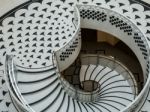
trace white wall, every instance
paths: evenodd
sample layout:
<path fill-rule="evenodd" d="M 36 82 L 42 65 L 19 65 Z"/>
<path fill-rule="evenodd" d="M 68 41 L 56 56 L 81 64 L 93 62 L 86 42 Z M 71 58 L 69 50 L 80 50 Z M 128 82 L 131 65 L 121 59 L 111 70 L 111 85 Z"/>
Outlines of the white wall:
<path fill-rule="evenodd" d="M 84 28 L 94 29 L 106 32 L 111 34 L 117 37 L 125 43 L 130 47 L 137 57 L 140 63 L 144 74 L 146 74 L 146 61 L 143 56 L 142 53 L 137 45 L 134 41 L 133 37 L 132 36 L 128 36 L 127 34 L 122 31 L 121 31 L 117 28 L 116 27 L 111 25 L 108 21 L 103 22 L 99 22 L 95 20 L 89 19 L 81 19 L 81 27 Z"/>

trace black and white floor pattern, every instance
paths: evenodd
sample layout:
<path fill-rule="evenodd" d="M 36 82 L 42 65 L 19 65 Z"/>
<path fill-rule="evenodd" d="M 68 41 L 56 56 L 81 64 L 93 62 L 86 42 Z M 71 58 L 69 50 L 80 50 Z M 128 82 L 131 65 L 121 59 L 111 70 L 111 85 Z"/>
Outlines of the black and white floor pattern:
<path fill-rule="evenodd" d="M 0 23 L 0 112 L 17 112 L 17 110 L 14 106 L 10 95 L 8 91 L 4 77 L 5 73 L 5 58 L 6 54 L 11 54 L 15 56 L 15 61 L 19 67 L 26 70 L 29 69 L 39 69 L 42 71 L 43 68 L 48 67 L 51 73 L 45 73 L 42 78 L 37 74 L 32 74 L 26 78 L 26 73 L 22 73 L 21 72 L 22 76 L 18 77 L 19 81 L 19 86 L 21 91 L 26 99 L 29 103 L 37 112 L 39 111 L 43 112 L 47 111 L 76 112 L 93 112 L 97 111 L 104 112 L 116 112 L 121 110 L 121 107 L 116 109 L 116 105 L 122 105 L 123 108 L 124 104 L 119 104 L 115 101 L 114 105 L 110 105 L 107 100 L 102 103 L 98 102 L 94 104 L 90 103 L 83 103 L 73 99 L 65 93 L 57 80 L 57 79 L 53 70 L 56 68 L 51 68 L 52 60 L 51 53 L 59 49 L 67 44 L 71 40 L 74 33 L 76 29 L 73 23 L 74 17 L 74 7 L 76 4 L 91 5 L 95 5 L 103 7 L 115 11 L 128 18 L 134 23 L 135 23 L 140 30 L 145 34 L 149 44 L 150 38 L 150 12 L 148 7 L 137 3 L 132 0 L 73 0 L 38 0 L 36 1 L 32 0 L 29 5 L 28 2 L 13 10 L 12 10 L 4 16 L 2 16 Z M 149 95 L 143 106 L 139 112 L 149 112 L 150 109 L 148 105 L 150 104 L 150 95 Z M 55 90 L 50 92 L 45 90 L 52 88 L 45 88 L 51 84 L 51 86 Z M 33 90 L 29 91 L 28 86 L 34 82 Z M 115 110 L 110 110 L 103 105 L 104 103 L 109 107 L 113 108 Z M 54 99 L 49 101 L 48 99 L 51 93 Z M 34 99 L 34 101 L 31 101 L 31 97 L 37 97 L 40 99 Z M 32 76 L 37 75 L 37 81 Z M 104 90 L 103 95 L 108 88 L 109 92 L 109 87 Z M 43 103 L 44 107 L 41 107 L 40 103 Z M 52 81 L 48 81 L 49 78 L 53 79 Z M 93 76 L 90 77 L 99 80 Z M 46 94 L 47 91 L 47 97 L 42 94 Z M 104 98 L 109 96 L 106 94 Z M 24 89 L 21 88 L 25 85 Z M 56 103 L 58 105 L 52 105 Z M 35 85 L 38 84 L 38 87 Z M 47 103 L 47 99 L 49 103 Z M 59 106 L 59 108 L 55 108 Z M 101 107 L 101 109 L 97 107 Z M 38 91 L 43 90 L 40 92 Z M 105 83 L 102 84 L 105 85 Z"/>

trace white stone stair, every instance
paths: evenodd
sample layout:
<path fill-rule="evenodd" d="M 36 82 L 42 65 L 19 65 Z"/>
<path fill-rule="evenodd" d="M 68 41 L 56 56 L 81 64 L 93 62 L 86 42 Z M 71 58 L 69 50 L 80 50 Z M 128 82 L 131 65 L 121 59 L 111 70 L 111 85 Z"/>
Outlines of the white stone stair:
<path fill-rule="evenodd" d="M 99 100 L 95 103 L 94 107 L 92 103 L 92 105 L 95 110 L 96 108 L 96 111 L 100 111 L 95 107 L 98 107 L 102 112 L 105 111 L 111 112 L 111 110 L 115 110 L 115 112 L 119 110 L 121 110 L 121 108 L 124 108 L 130 103 L 134 100 L 134 93 L 130 84 L 129 82 L 128 84 L 128 79 L 126 79 L 125 75 L 129 75 L 125 73 L 123 77 L 121 73 L 122 73 L 122 70 L 118 72 L 115 68 L 112 71 L 111 69 L 107 67 L 103 67 L 102 65 L 95 65 L 91 64 L 89 65 L 85 65 L 81 66 L 80 73 L 80 81 L 93 80 L 99 83 L 100 91 L 99 96 Z M 84 78 L 85 77 L 87 78 Z M 102 103 L 103 102 L 105 103 Z M 117 108 L 114 108 L 115 107 Z"/>
<path fill-rule="evenodd" d="M 83 0 L 73 1 L 73 6 L 70 5 L 72 1 L 68 0 L 64 1 L 63 0 L 61 1 L 56 1 L 54 4 L 53 2 L 51 8 L 57 9 L 56 5 L 60 4 L 67 7 L 68 8 L 67 13 L 68 14 L 70 15 L 69 9 L 74 9 L 74 4 L 100 5 L 105 8 L 115 11 L 130 19 L 130 20 L 136 24 L 137 21 L 141 21 L 140 26 L 137 25 L 140 30 L 149 38 L 149 34 L 145 33 L 149 27 L 146 27 L 145 14 L 149 15 L 149 11 L 145 11 L 143 6 L 139 4 L 133 4 L 128 0 L 100 0 L 102 1 L 96 0 L 88 1 Z M 17 40 L 18 42 L 18 38 L 13 39 L 8 41 L 7 37 L 8 38 L 11 34 L 15 38 L 19 31 L 15 32 L 18 27 L 20 27 L 17 22 L 20 18 L 14 17 L 12 13 L 15 10 L 11 11 L 11 15 L 12 14 L 10 18 L 14 18 L 16 24 L 11 26 L 7 25 L 8 21 L 4 19 L 6 18 L 7 19 L 10 13 L 5 17 L 2 18 L 0 29 L 1 31 L 1 27 L 4 27 L 3 30 L 5 34 L 4 35 L 0 35 L 1 38 L 5 37 L 4 39 L 5 41 L 6 49 L 1 49 L 0 52 L 1 57 L 0 61 L 0 63 L 2 62 L 2 67 L 4 68 L 5 64 L 1 60 L 6 59 L 4 58 L 6 51 L 8 54 L 10 53 L 19 57 L 20 58 L 15 58 L 17 62 L 20 66 L 29 67 L 32 62 L 32 67 L 39 67 L 37 68 L 43 67 L 43 61 L 49 62 L 51 63 L 45 63 L 48 65 L 52 64 L 51 60 L 47 61 L 45 58 L 51 54 L 44 52 L 42 56 L 42 59 L 38 59 L 39 64 L 36 64 L 37 60 L 36 57 L 40 53 L 32 53 L 33 47 L 29 50 L 30 49 L 26 48 L 30 53 L 27 54 L 35 54 L 34 59 L 31 59 L 30 56 L 26 56 L 30 59 L 31 63 L 25 58 L 23 58 L 24 52 L 21 54 L 18 53 L 26 50 L 18 50 L 19 44 L 16 44 Z M 35 75 L 31 73 L 30 76 L 25 73 L 23 73 L 17 77 L 17 80 L 19 80 L 19 87 L 21 92 L 31 92 L 39 89 L 46 86 L 46 85 L 50 83 L 46 79 L 44 83 L 41 81 L 38 84 L 37 80 L 41 80 L 45 78 L 50 75 L 48 73 L 44 74 L 42 74 L 42 78 L 40 75 L 32 76 Z M 49 97 L 45 100 L 32 107 L 38 112 L 42 109 L 45 109 L 50 103 L 54 101 L 58 94 L 61 89 L 61 86 L 58 86 L 58 89 L 55 90 L 54 88 L 58 83 L 58 82 L 56 83 L 50 87 L 42 91 L 32 94 L 23 97 L 29 102 L 32 103 L 32 100 L 36 101 L 36 98 L 40 98 L 50 91 L 54 90 L 54 93 Z M 88 103 L 88 105 L 84 104 L 85 106 L 88 110 L 88 112 L 95 112 L 99 111 L 106 112 L 117 112 L 121 110 L 125 107 L 124 106 L 120 106 L 116 103 L 112 102 L 108 101 L 101 101 L 97 102 L 100 104 L 99 106 L 93 103 Z M 103 76 L 99 76 L 99 70 L 103 75 L 107 73 L 106 70 L 108 65 L 106 64 L 112 65 L 112 62 L 111 64 L 104 60 L 99 61 L 105 65 L 102 69 L 101 67 L 97 68 L 92 72 L 93 69 L 87 71 L 89 74 L 84 78 L 85 76 L 86 70 L 86 66 L 81 74 L 80 81 L 84 81 L 84 79 L 89 79 L 97 80 L 97 81 Z M 68 98 L 66 94 L 63 106 L 59 111 L 61 112 L 65 112 L 67 110 L 65 110 L 67 103 L 67 97 L 70 102 L 70 103 L 68 112 L 84 112 L 86 109 L 82 106 L 81 102 L 77 102 L 77 101 L 71 98 Z M 67 39 L 63 40 L 61 36 L 63 35 L 59 35 L 60 37 L 60 41 L 56 40 L 54 38 L 51 40 L 55 40 L 55 42 L 51 42 L 54 49 L 57 50 L 65 45 L 71 38 L 67 38 L 70 32 L 74 32 L 72 25 L 68 24 L 64 22 L 64 23 L 59 26 L 69 26 L 65 29 L 65 33 L 66 31 L 65 35 Z M 129 91 L 128 87 L 111 89 L 108 88 L 116 87 L 119 85 L 123 85 L 125 86 L 129 84 L 127 81 L 122 81 L 114 83 L 108 82 L 111 80 L 109 80 L 101 86 L 106 88 L 104 89 L 110 89 L 105 92 L 108 92 L 117 91 L 117 89 L 122 90 Z M 6 102 L 9 101 L 12 103 L 14 101 L 10 100 L 10 96 L 7 94 L 9 96 L 2 96 L 2 102 L 0 105 L 0 111 L 5 112 L 15 112 L 18 110 L 15 110 L 13 105 L 11 103 L 10 108 L 6 107 Z M 25 1 L 21 1 L 13 0 L 13 1 L 12 5 L 9 1 L 9 3 L 4 2 L 3 4 L 1 1 L 1 15 L 2 15 L 7 12 L 14 7 L 15 7 L 19 4 L 23 3 Z M 56 110 L 57 104 L 60 105 L 63 99 L 64 91 L 61 91 L 58 98 L 52 107 L 45 110 L 43 111 L 57 111 L 58 107 Z M 42 0 L 42 4 L 37 2 L 38 5 L 42 5 L 38 12 L 37 10 L 37 15 L 43 13 L 42 8 L 46 7 L 47 9 L 48 4 L 45 3 L 50 1 L 48 0 Z M 147 112 L 150 110 L 148 105 L 149 105 L 149 95 L 141 111 L 142 112 Z M 29 38 L 23 35 L 26 31 L 23 30 L 28 26 L 28 24 L 21 25 L 22 28 L 23 26 L 22 37 L 22 41 L 24 41 Z M 50 43 L 41 42 L 37 41 L 38 46 L 36 50 L 38 51 L 43 49 L 44 48 L 38 45 L 43 44 L 44 44 L 44 46 L 48 46 L 48 44 Z M 4 89 L 4 87 L 7 91 L 6 87 L 0 84 L 0 92 L 1 94 Z M 13 33 L 8 33 L 6 30 L 11 27 L 13 27 Z M 39 35 L 43 30 L 35 30 L 38 34 L 38 36 L 36 37 L 43 38 Z M 67 11 L 57 10 L 57 14 L 61 11 L 62 11 L 63 16 L 66 16 L 66 12 Z M 137 14 L 141 14 L 141 15 L 140 19 L 136 19 L 135 16 Z M 46 35 L 50 31 L 48 30 L 43 31 L 45 32 L 46 36 L 44 36 L 45 38 L 50 37 Z M 14 46 L 10 47 L 9 45 L 11 42 L 15 42 L 15 47 Z M 135 8 L 134 7 L 140 10 L 133 12 L 131 8 Z M 107 77 L 103 78 L 103 82 L 109 78 L 110 77 Z M 48 23 L 48 28 L 52 26 L 51 25 L 52 22 Z M 13 52 L 9 51 L 13 48 L 15 48 L 15 52 Z M 52 14 L 48 12 L 48 14 L 44 14 L 44 17 L 47 17 L 47 15 Z M 51 33 L 57 33 L 57 30 L 53 30 Z M 60 47 L 54 47 L 56 44 L 60 44 Z M 35 29 L 34 31 L 33 29 L 28 32 L 33 33 L 34 33 Z M 32 35 L 28 37 L 31 39 L 35 37 Z M 35 25 L 36 24 L 30 24 L 34 29 Z M 46 47 L 46 51 L 50 50 L 49 47 Z M 127 10 L 127 12 L 123 14 L 123 10 Z M 41 21 L 43 22 L 48 19 L 42 19 Z M 109 27 L 106 24 L 106 29 L 107 31 Z M 122 71 L 122 70 L 118 68 L 117 72 Z M 39 28 L 42 28 L 44 26 L 39 25 Z M 59 29 L 59 33 L 62 32 L 62 27 L 60 31 Z M 0 42 L 0 45 L 3 45 L 3 42 Z M 121 78 L 118 76 L 117 81 Z M 36 82 L 32 85 L 31 81 L 32 82 L 35 82 L 34 81 Z M 25 17 L 24 19 L 23 17 L 24 22 L 26 21 Z M 55 24 L 59 21 L 56 21 L 56 23 L 54 21 L 54 25 Z M 24 42 L 23 43 L 23 45 L 28 43 Z M 33 5 L 32 5 L 31 9 L 35 6 Z M 68 22 L 66 18 L 66 22 L 70 23 L 70 21 Z M 9 7 L 8 10 L 5 6 Z M 120 4 L 124 4 L 121 7 Z M 17 7 L 17 10 L 20 10 L 22 8 L 18 9 Z M 27 10 L 24 7 L 23 10 Z M 91 23 L 89 21 L 89 27 Z M 67 28 L 71 29 L 67 31 Z M 115 82 L 115 78 L 111 78 L 114 80 Z M 27 84 L 29 80 L 30 84 Z M 92 24 L 94 27 L 97 26 Z M 109 108 L 111 110 L 106 110 Z M 100 106 L 100 105 L 102 105 L 105 107 Z M 32 11 L 30 12 L 34 12 L 36 11 Z M 114 31 L 114 33 L 118 33 L 116 32 Z M 31 45 L 33 41 L 32 41 L 30 45 Z M 90 73 L 92 74 L 94 75 L 90 75 Z M 113 93 L 113 95 L 117 95 L 115 94 Z M 51 17 L 54 18 L 55 16 Z M 12 105 L 13 108 L 11 108 Z M 110 8 L 113 7 L 112 9 Z M 4 20 L 4 25 L 3 23 Z M 55 28 L 56 24 L 54 27 Z M 1 64 L 0 67 L 1 69 Z M 128 79 L 123 79 L 126 80 Z M 120 95 L 122 94 L 117 94 Z M 115 108 L 118 107 L 117 109 Z"/>

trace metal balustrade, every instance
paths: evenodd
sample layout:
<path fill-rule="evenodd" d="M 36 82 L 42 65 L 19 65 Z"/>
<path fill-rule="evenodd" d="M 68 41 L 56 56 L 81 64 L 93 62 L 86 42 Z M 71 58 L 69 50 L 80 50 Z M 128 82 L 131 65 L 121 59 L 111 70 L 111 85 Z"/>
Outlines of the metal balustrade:
<path fill-rule="evenodd" d="M 70 82 L 66 81 L 63 77 L 60 77 L 61 84 L 63 88 L 66 92 L 67 93 L 73 98 L 79 100 L 77 101 L 86 102 L 93 102 L 97 101 L 100 90 L 100 89 L 99 85 L 96 90 L 92 92 L 86 92 L 82 90 L 77 89 L 70 84 L 68 83 Z"/>
<path fill-rule="evenodd" d="M 85 21 L 86 22 L 94 21 L 93 24 L 96 28 L 94 28 L 99 30 L 99 28 L 98 27 L 100 27 L 100 30 L 104 31 L 116 36 L 117 37 L 127 44 L 130 47 L 137 56 L 142 66 L 143 71 L 145 76 L 148 74 L 149 74 L 145 68 L 147 67 L 147 62 L 149 62 L 148 58 L 149 52 L 149 48 L 148 41 L 144 33 L 140 31 L 140 30 L 134 22 L 133 22 L 128 18 L 116 12 L 109 9 L 94 5 L 78 5 L 80 12 L 83 10 L 93 11 L 91 12 L 94 13 L 98 11 L 101 12 L 103 12 L 108 15 L 107 16 L 106 21 L 100 21 L 96 19 L 98 17 L 93 17 L 96 18 L 92 20 L 91 18 L 95 15 L 91 14 L 89 18 L 86 19 L 82 18 L 82 15 L 81 18 L 83 23 L 85 19 Z M 115 28 L 108 30 L 106 27 L 110 25 L 114 27 L 111 28 Z M 127 43 L 133 42 L 136 46 L 137 47 L 132 47 L 134 46 L 130 44 Z M 135 37 L 135 35 L 142 38 L 137 40 L 134 37 Z M 81 28 L 82 27 L 86 27 L 86 24 L 84 23 L 83 26 L 82 26 L 82 22 L 81 24 Z M 96 23 L 100 23 L 99 26 L 97 26 L 94 24 Z M 130 41 L 126 40 L 126 37 L 129 37 Z M 123 35 L 126 35 L 124 36 L 118 34 L 122 34 L 119 32 L 123 32 Z M 87 24 L 87 27 L 90 27 L 93 29 L 94 27 L 88 26 Z M 116 30 L 113 29 L 116 29 L 118 30 L 116 32 Z M 127 31 L 125 30 L 129 30 L 129 32 Z M 88 16 L 90 15 L 85 14 Z M 145 79 L 144 79 L 145 81 L 147 80 Z M 83 13 L 79 13 L 81 14 Z M 105 30 L 106 28 L 107 30 Z M 112 32 L 110 31 L 112 30 Z M 139 52 L 140 50 L 140 54 Z M 106 25 L 107 24 L 109 25 Z M 107 26 L 104 26 L 105 25 Z"/>
<path fill-rule="evenodd" d="M 148 41 L 144 33 L 142 33 L 138 27 L 137 27 L 135 23 L 134 23 L 130 20 L 129 19 L 129 18 L 123 16 L 123 15 L 113 11 L 109 9 L 103 8 L 99 6 L 91 5 L 78 5 L 80 6 L 79 9 L 82 10 L 80 9 L 90 10 L 94 10 L 96 11 L 101 9 L 102 11 L 104 10 L 108 13 L 106 14 L 111 14 L 107 17 L 111 16 L 116 17 L 128 24 L 130 27 L 131 25 L 132 30 L 129 30 L 133 32 L 133 33 L 137 33 L 141 38 L 140 41 L 142 41 L 142 43 L 138 41 L 133 41 L 135 42 L 137 46 L 135 47 L 138 47 L 141 51 L 145 61 L 145 65 L 139 58 L 139 60 L 142 66 L 144 74 L 144 79 L 145 83 L 144 87 L 140 93 L 135 99 L 133 102 L 128 105 L 125 109 L 121 110 L 123 112 L 129 112 L 134 110 L 135 111 L 137 107 L 142 105 L 142 101 L 145 101 L 146 96 L 147 96 L 150 84 L 149 85 L 150 81 L 149 71 L 147 67 L 147 63 L 149 66 L 149 50 L 148 50 L 149 48 Z M 144 49 L 145 49 L 144 51 L 140 49 L 141 46 L 145 46 Z M 131 33 L 127 36 L 133 37 L 133 34 L 130 32 L 128 33 Z M 118 30 L 125 30 L 121 28 L 121 29 Z M 114 23 L 111 25 L 115 25 L 115 23 Z M 147 51 L 145 54 L 145 50 Z M 136 55 L 140 52 L 134 54 L 136 54 Z M 117 28 L 120 26 L 115 27 Z M 143 67 L 144 66 L 146 67 Z"/>
<path fill-rule="evenodd" d="M 67 80 L 63 78 L 60 73 L 61 73 L 60 70 L 58 63 L 59 63 L 57 59 L 57 56 L 54 55 L 56 55 L 55 52 L 53 56 L 53 60 L 54 66 L 56 63 L 56 69 L 57 67 L 56 72 L 57 76 L 58 75 L 60 82 L 63 88 L 66 92 L 68 94 L 73 98 L 78 100 L 82 102 L 93 102 L 97 100 L 100 90 L 100 89 L 99 85 L 98 87 L 95 91 L 91 92 L 85 92 L 81 90 L 77 89 L 71 85 L 68 81 L 65 81 Z"/>
<path fill-rule="evenodd" d="M 101 55 L 88 54 L 81 56 L 81 62 L 84 66 L 85 64 L 88 65 L 93 64 L 97 65 L 99 64 L 103 66 L 106 66 L 112 69 L 113 70 L 115 70 L 122 75 L 128 82 L 131 86 L 132 90 L 134 94 L 134 96 L 135 98 L 138 94 L 138 90 L 137 83 L 133 75 L 128 68 L 124 65 L 118 60 L 111 56 Z M 100 62 L 103 60 L 107 60 L 108 63 L 106 64 Z M 122 67 L 120 68 L 121 70 L 120 72 L 119 70 L 117 71 L 117 67 Z M 96 61 L 96 62 L 95 64 L 94 60 L 92 60 L 93 57 Z M 124 75 L 123 72 L 124 72 L 128 73 Z"/>
<path fill-rule="evenodd" d="M 56 76 L 57 74 L 64 90 L 72 97 L 82 102 L 87 102 L 96 101 L 99 91 L 99 89 L 95 90 L 97 91 L 91 92 L 89 93 L 78 90 L 77 90 L 69 84 L 66 80 L 61 77 L 60 72 L 69 66 L 76 58 L 79 53 L 80 46 L 77 51 L 70 55 L 70 57 L 68 57 L 72 60 L 68 63 L 67 64 L 66 63 L 66 61 L 62 61 L 60 60 L 60 56 L 65 50 L 70 48 L 70 46 L 74 43 L 76 39 L 79 39 L 80 40 L 79 36 L 80 34 L 80 14 L 76 6 L 75 10 L 77 17 L 73 22 L 76 28 L 76 32 L 75 32 L 73 37 L 72 40 L 63 47 L 57 51 L 54 52 L 53 57 L 53 65 L 56 65 L 57 67 Z M 6 76 L 5 76 L 8 88 L 9 88 L 9 91 L 15 103 L 20 109 L 20 111 L 27 112 L 34 112 L 34 111 L 28 104 L 24 99 L 21 94 L 18 88 L 16 77 L 15 78 L 16 73 L 16 69 L 14 63 L 12 59 L 12 56 L 7 56 L 6 61 Z M 137 106 L 141 106 L 147 95 L 149 91 L 148 92 L 150 85 L 150 79 L 149 72 L 145 72 L 149 75 L 148 76 L 147 78 L 145 74 L 145 84 L 142 90 L 132 103 L 130 103 L 127 107 L 120 111 L 123 112 L 128 112 L 135 111 L 137 108 Z M 131 29 L 136 29 L 138 30 L 133 32 L 137 33 L 137 31 L 140 35 L 141 38 L 142 36 L 141 40 L 136 40 L 135 43 L 139 43 L 137 45 L 138 48 L 140 46 L 141 42 L 145 44 L 141 44 L 147 47 L 143 48 L 147 50 L 146 56 L 144 51 L 142 48 L 141 50 L 145 58 L 146 62 L 149 62 L 149 51 L 146 49 L 149 49 L 149 45 L 148 47 L 146 36 L 140 32 L 140 30 L 136 27 L 137 26 L 133 23 L 129 25 L 133 28 Z M 128 70 L 129 69 L 125 68 L 129 75 L 129 77 L 130 75 L 129 82 L 133 82 L 136 83 L 136 82 L 131 74 Z M 132 22 L 128 19 L 122 16 L 121 14 L 119 17 L 117 13 L 117 17 L 123 19 L 126 23 L 130 23 Z M 89 8 L 96 9 L 100 7 L 96 6 L 91 6 L 93 5 L 87 7 Z M 137 95 L 137 90 L 135 86 L 136 84 L 131 85 L 134 86 L 135 95 Z M 106 10 L 111 13 L 114 14 L 115 12 L 112 13 L 112 11 L 104 8 L 101 9 L 104 11 Z M 115 60 L 110 59 L 114 62 L 120 65 L 120 63 L 115 61 Z M 136 37 L 134 38 L 136 39 L 140 39 L 140 38 Z M 64 62 L 66 65 L 64 67 Z M 84 7 L 85 9 L 85 6 L 81 6 Z M 79 42 L 80 44 L 82 43 L 80 42 Z M 105 57 L 100 57 L 103 58 Z"/>
<path fill-rule="evenodd" d="M 15 103 L 20 110 L 24 112 L 35 112 L 28 104 L 24 99 L 21 94 L 18 87 L 16 79 L 16 74 L 17 70 L 13 61 L 13 56 L 7 55 L 6 58 L 6 75 L 5 77 L 9 91 L 11 95 L 15 102 Z"/>

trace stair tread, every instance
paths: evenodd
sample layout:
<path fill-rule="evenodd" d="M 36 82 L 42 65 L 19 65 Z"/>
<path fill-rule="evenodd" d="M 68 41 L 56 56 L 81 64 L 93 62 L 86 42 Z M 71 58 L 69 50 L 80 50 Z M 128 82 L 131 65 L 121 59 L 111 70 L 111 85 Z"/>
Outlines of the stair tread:
<path fill-rule="evenodd" d="M 100 65 L 98 65 L 97 68 L 96 68 L 91 76 L 91 80 L 94 80 L 97 75 L 104 67 Z"/>
<path fill-rule="evenodd" d="M 80 70 L 80 82 L 84 81 L 84 77 L 85 73 L 88 68 L 88 65 L 82 65 L 81 69 Z"/>
<path fill-rule="evenodd" d="M 95 71 L 96 65 L 92 65 L 90 64 L 88 69 L 85 75 L 86 75 L 85 78 L 85 80 L 89 80 L 90 77 L 92 72 L 93 72 L 94 69 Z"/>
<path fill-rule="evenodd" d="M 50 76 L 50 75 L 55 73 L 55 70 L 51 70 L 43 73 L 30 73 L 20 72 L 18 71 L 17 75 L 18 73 L 17 77 L 17 80 L 20 82 L 25 82 L 39 80 L 45 78 L 49 76 Z M 55 68 L 54 67 L 54 69 L 55 69 Z M 41 76 L 41 74 L 42 74 L 42 75 Z"/>
<path fill-rule="evenodd" d="M 31 92 L 37 90 L 38 90 L 44 87 L 54 80 L 57 76 L 55 74 L 53 77 L 46 79 L 43 81 L 35 83 L 29 84 L 31 83 L 27 84 L 29 83 L 22 84 L 22 83 L 18 85 L 19 88 L 22 94 L 23 93 Z"/>
<path fill-rule="evenodd" d="M 60 82 L 58 81 L 55 82 L 55 83 L 49 86 L 45 89 L 38 92 L 25 95 L 23 95 L 27 102 L 30 104 L 34 102 L 38 101 L 44 97 L 44 96 L 48 95 L 51 91 L 55 89 L 57 84 Z"/>
<path fill-rule="evenodd" d="M 48 97 L 44 100 L 40 102 L 35 105 L 32 105 L 32 108 L 37 112 L 41 112 L 39 111 L 43 110 L 49 106 L 49 104 L 53 103 L 53 100 L 55 103 L 55 101 L 58 96 L 57 96 L 61 90 L 61 89 L 60 85 L 57 90 L 53 91 L 55 92 L 53 93 Z"/>

